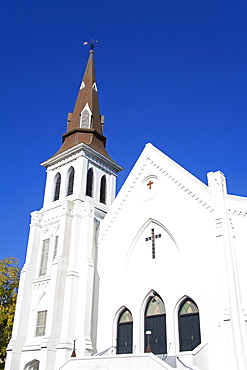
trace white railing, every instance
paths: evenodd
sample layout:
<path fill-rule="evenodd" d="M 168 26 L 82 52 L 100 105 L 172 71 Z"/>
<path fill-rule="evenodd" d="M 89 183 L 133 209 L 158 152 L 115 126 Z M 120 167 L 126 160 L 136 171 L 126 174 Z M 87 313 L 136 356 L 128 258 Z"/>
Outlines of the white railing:
<path fill-rule="evenodd" d="M 102 356 L 103 355 L 111 349 L 112 349 L 111 353 L 114 351 L 112 350 L 116 348 L 116 346 L 112 346 L 104 350 L 93 355 L 94 356 Z"/>

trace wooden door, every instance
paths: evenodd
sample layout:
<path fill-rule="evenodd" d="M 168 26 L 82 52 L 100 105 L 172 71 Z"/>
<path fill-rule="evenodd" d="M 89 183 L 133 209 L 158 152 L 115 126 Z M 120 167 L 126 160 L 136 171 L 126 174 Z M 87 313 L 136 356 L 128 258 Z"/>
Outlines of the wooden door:
<path fill-rule="evenodd" d="M 150 330 L 152 334 L 149 337 L 150 342 L 149 343 L 151 348 L 151 352 L 155 354 L 166 354 L 167 352 L 166 330 L 166 315 L 165 314 L 161 314 L 157 315 L 152 315 L 146 316 L 145 321 L 145 333 Z M 148 345 L 148 337 L 149 336 L 145 335 L 145 351 Z"/>
<path fill-rule="evenodd" d="M 121 322 L 123 323 L 118 323 L 117 338 L 117 354 L 121 354 L 132 353 L 133 349 L 133 343 L 132 345 L 133 337 L 133 322 Z"/>
<path fill-rule="evenodd" d="M 199 311 L 197 306 L 195 302 L 189 299 L 183 301 L 179 313 L 178 323 L 179 325 L 179 337 L 180 351 L 191 351 L 197 347 L 201 342 L 200 326 Z"/>
<path fill-rule="evenodd" d="M 195 348 L 201 343 L 200 333 L 199 314 L 197 313 L 193 313 L 195 314 L 190 314 L 180 315 L 179 322 L 179 327 L 180 347 L 180 351 L 191 351 Z"/>

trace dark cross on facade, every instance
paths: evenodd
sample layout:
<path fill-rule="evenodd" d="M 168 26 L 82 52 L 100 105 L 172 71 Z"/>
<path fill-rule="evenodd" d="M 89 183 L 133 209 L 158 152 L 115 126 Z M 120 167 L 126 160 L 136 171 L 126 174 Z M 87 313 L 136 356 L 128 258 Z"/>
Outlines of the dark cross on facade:
<path fill-rule="evenodd" d="M 145 241 L 150 241 L 151 239 L 152 243 L 152 259 L 156 258 L 155 257 L 155 239 L 162 237 L 161 236 L 161 234 L 156 234 L 155 236 L 154 229 L 151 229 L 151 237 L 149 237 L 145 238 Z"/>
<path fill-rule="evenodd" d="M 99 41 L 95 40 L 91 39 L 91 40 L 87 42 L 83 42 L 83 45 L 89 45 L 90 46 L 90 50 L 92 50 L 96 47 L 93 45 Z"/>
<path fill-rule="evenodd" d="M 148 185 L 150 190 L 153 183 L 151 180 L 147 183 L 147 187 Z"/>

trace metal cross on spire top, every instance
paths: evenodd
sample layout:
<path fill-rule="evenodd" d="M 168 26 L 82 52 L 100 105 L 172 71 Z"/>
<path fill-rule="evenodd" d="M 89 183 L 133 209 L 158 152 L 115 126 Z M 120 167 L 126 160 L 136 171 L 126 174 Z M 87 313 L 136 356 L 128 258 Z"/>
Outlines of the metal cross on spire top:
<path fill-rule="evenodd" d="M 93 50 L 95 47 L 95 45 L 93 45 L 99 41 L 95 40 L 91 39 L 91 40 L 87 42 L 83 42 L 83 45 L 89 45 L 90 46 L 90 50 Z"/>

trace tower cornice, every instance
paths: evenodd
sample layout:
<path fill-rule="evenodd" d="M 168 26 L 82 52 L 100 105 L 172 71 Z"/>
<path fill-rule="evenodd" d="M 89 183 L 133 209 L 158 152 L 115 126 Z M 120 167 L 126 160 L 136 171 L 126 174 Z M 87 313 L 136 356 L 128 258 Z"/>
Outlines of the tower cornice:
<path fill-rule="evenodd" d="M 103 163 L 110 169 L 116 173 L 117 173 L 123 170 L 124 169 L 111 159 L 105 156 L 94 149 L 83 143 L 81 143 L 63 152 L 59 153 L 55 155 L 49 159 L 41 163 L 42 166 L 46 168 L 55 166 L 54 167 L 54 168 L 62 164 L 61 163 L 61 162 L 66 161 L 68 158 L 76 155 L 76 157 L 85 154 L 88 156 L 90 156 L 101 163 Z"/>

